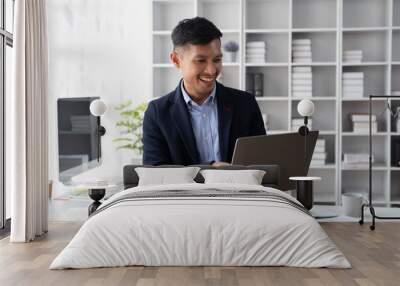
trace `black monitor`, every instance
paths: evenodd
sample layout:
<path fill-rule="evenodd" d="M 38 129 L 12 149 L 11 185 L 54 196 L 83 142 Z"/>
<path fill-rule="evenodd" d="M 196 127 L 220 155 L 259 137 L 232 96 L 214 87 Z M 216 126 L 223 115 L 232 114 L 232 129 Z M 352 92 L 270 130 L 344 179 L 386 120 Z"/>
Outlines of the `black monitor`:
<path fill-rule="evenodd" d="M 77 98 L 59 98 L 57 102 L 58 126 L 58 154 L 59 180 L 64 183 L 68 183 L 72 177 L 89 169 L 99 165 L 98 148 L 102 145 L 98 145 L 97 122 L 97 118 L 90 113 L 89 107 L 91 102 L 100 97 L 81 97 Z"/>

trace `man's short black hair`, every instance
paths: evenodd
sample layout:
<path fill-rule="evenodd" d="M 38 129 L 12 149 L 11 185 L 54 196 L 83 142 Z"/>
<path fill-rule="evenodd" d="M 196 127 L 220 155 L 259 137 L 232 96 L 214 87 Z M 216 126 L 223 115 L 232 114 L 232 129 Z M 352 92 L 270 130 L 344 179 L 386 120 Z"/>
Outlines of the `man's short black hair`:
<path fill-rule="evenodd" d="M 204 45 L 209 43 L 215 39 L 221 39 L 222 35 L 221 31 L 210 21 L 205 18 L 199 17 L 189 19 L 185 19 L 179 22 L 178 24 L 174 29 L 171 36 L 174 48 L 183 46 L 187 44 L 198 45 Z"/>

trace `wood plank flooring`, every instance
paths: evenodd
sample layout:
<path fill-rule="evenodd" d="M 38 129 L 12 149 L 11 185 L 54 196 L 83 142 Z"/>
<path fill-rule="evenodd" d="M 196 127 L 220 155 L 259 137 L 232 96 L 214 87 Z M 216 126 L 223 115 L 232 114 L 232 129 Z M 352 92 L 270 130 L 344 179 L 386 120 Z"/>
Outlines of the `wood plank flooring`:
<path fill-rule="evenodd" d="M 296 285 L 359 285 L 363 286 L 378 285 L 386 286 L 395 285 L 400 285 L 400 223 L 392 222 L 378 222 L 376 232 L 369 231 L 368 225 L 360 226 L 355 223 L 321 223 L 331 238 L 344 253 L 352 264 L 353 268 L 348 270 L 336 269 L 312 269 L 281 267 L 131 267 L 78 270 L 48 270 L 48 266 L 55 257 L 66 245 L 80 227 L 81 223 L 52 223 L 48 234 L 32 243 L 24 244 L 10 244 L 8 238 L 0 241 L 0 285 L 5 286 L 30 285 L 66 285 L 70 286 L 81 285 L 106 285 L 167 286 L 193 285 L 206 286 L 220 285 L 233 286 Z"/>

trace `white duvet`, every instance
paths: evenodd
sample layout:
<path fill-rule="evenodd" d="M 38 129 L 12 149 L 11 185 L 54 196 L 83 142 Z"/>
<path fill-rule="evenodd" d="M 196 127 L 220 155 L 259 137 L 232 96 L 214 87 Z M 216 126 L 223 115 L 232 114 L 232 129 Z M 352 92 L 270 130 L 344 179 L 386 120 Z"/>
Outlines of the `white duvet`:
<path fill-rule="evenodd" d="M 166 198 L 123 202 L 110 206 L 87 220 L 72 240 L 51 264 L 50 269 L 105 267 L 136 265 L 155 266 L 204 266 L 208 265 L 221 266 L 280 266 L 350 268 L 350 264 L 327 235 L 314 218 L 291 206 L 257 199 L 207 198 L 164 199 Z M 295 201 L 292 197 L 276 189 L 257 186 L 230 184 L 180 184 L 160 186 L 137 187 L 120 192 L 106 201 L 101 208 L 106 206 L 125 194 L 153 190 L 198 190 L 213 188 L 220 190 L 230 190 L 255 189 L 283 195 Z"/>

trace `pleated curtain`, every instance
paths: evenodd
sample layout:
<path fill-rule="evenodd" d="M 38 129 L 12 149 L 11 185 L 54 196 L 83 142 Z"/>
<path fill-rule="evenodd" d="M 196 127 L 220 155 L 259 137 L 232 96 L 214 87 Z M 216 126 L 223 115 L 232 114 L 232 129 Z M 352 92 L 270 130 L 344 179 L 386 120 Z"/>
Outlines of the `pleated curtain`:
<path fill-rule="evenodd" d="M 48 111 L 47 107 L 48 89 L 48 58 L 46 0 L 15 0 L 14 33 L 14 48 L 13 93 L 9 121 L 10 129 L 6 136 L 11 136 L 11 146 L 6 146 L 9 156 L 11 195 L 12 208 L 11 213 L 11 242 L 28 242 L 48 231 Z"/>

